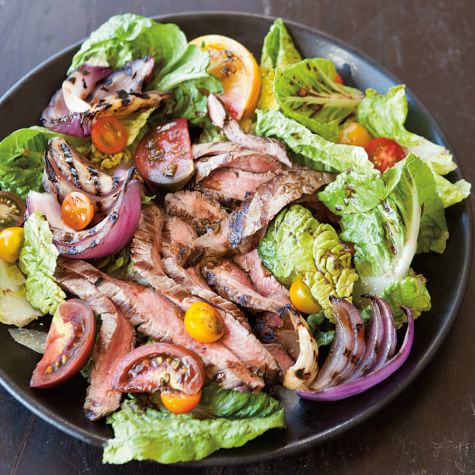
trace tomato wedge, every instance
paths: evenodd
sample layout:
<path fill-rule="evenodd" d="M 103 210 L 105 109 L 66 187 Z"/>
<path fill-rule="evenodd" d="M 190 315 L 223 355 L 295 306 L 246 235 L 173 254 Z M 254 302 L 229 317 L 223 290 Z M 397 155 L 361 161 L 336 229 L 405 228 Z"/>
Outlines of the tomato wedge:
<path fill-rule="evenodd" d="M 146 134 L 137 147 L 135 155 L 135 163 L 139 172 L 153 190 L 174 191 L 184 186 L 194 173 L 194 167 L 191 150 L 191 143 L 186 119 L 180 118 L 164 125 L 160 125 L 152 129 Z"/>
<path fill-rule="evenodd" d="M 343 81 L 340 75 L 338 74 L 340 73 L 336 73 L 334 78 L 334 82 L 339 84 L 343 84 Z"/>
<path fill-rule="evenodd" d="M 104 117 L 100 117 L 94 124 L 91 131 L 91 137 L 92 141 L 98 150 L 107 154 L 115 154 L 124 150 L 127 145 L 128 135 L 127 131 L 123 124 L 114 116 L 106 116 Z"/>
<path fill-rule="evenodd" d="M 196 394 L 200 392 L 205 382 L 205 368 L 201 359 L 193 352 L 181 346 L 167 343 L 154 343 L 141 346 L 126 355 L 118 364 L 113 379 L 113 389 L 122 392 L 153 392 L 157 391 L 176 392 L 187 394 Z"/>
<path fill-rule="evenodd" d="M 368 155 L 369 160 L 374 163 L 375 167 L 382 172 L 383 172 L 405 158 L 405 153 L 402 147 L 396 141 L 386 138 L 377 138 L 372 140 L 364 147 Z"/>
<path fill-rule="evenodd" d="M 70 192 L 64 199 L 61 206 L 61 218 L 65 224 L 77 231 L 84 229 L 93 219 L 95 211 L 95 207 L 93 201 L 86 195 L 80 192 Z"/>
<path fill-rule="evenodd" d="M 24 202 L 17 194 L 9 192 L 0 192 L 0 230 L 9 227 L 21 226 L 24 220 L 25 206 Z"/>
<path fill-rule="evenodd" d="M 30 383 L 31 388 L 49 388 L 60 384 L 79 372 L 87 361 L 94 347 L 96 323 L 94 314 L 88 304 L 78 299 L 71 299 L 59 305 L 52 320 L 46 341 L 46 351 L 34 370 Z"/>
<path fill-rule="evenodd" d="M 161 401 L 164 406 L 171 412 L 175 414 L 180 414 L 189 412 L 195 408 L 199 404 L 201 397 L 201 392 L 191 395 L 184 394 L 178 393 L 165 393 L 160 394 Z"/>

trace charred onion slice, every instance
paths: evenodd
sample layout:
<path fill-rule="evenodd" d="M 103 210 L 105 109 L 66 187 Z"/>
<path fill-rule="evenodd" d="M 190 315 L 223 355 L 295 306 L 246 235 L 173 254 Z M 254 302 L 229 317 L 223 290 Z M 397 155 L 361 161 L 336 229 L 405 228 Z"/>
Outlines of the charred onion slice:
<path fill-rule="evenodd" d="M 181 346 L 167 343 L 154 343 L 141 346 L 130 352 L 119 362 L 113 377 L 113 389 L 122 392 L 142 392 L 169 391 L 187 394 L 196 394 L 200 392 L 205 380 L 205 368 L 201 359 L 193 352 Z"/>
<path fill-rule="evenodd" d="M 397 342 L 397 336 L 392 311 L 390 305 L 383 299 L 376 297 L 371 297 L 374 304 L 378 306 L 383 323 L 383 341 L 376 351 L 376 358 L 371 370 L 375 370 L 380 368 L 386 364 L 387 360 L 393 356 Z"/>
<path fill-rule="evenodd" d="M 318 372 L 318 347 L 306 322 L 300 314 L 294 309 L 290 305 L 286 305 L 281 312 L 284 327 L 291 325 L 294 329 L 299 348 L 299 352 L 295 362 L 285 373 L 283 383 L 284 386 L 292 390 L 301 389 L 309 386 L 315 378 Z"/>
<path fill-rule="evenodd" d="M 63 382 L 79 372 L 87 361 L 92 351 L 95 339 L 95 316 L 88 304 L 78 299 L 71 299 L 59 305 L 51 324 L 46 340 L 46 351 L 34 370 L 30 383 L 31 388 L 47 388 L 55 386 Z"/>
<path fill-rule="evenodd" d="M 315 401 L 335 401 L 345 399 L 364 392 L 378 384 L 390 376 L 402 366 L 407 359 L 412 348 L 414 337 L 414 321 L 412 313 L 409 308 L 403 308 L 407 316 L 408 323 L 404 340 L 398 353 L 388 361 L 380 368 L 371 372 L 366 375 L 354 380 L 320 391 L 297 391 L 297 394 L 302 398 Z"/>

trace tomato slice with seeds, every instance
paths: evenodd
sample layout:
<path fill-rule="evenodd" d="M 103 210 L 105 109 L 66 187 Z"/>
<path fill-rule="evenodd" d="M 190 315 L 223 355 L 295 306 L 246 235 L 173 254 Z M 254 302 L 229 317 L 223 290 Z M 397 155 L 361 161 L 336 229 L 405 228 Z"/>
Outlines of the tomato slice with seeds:
<path fill-rule="evenodd" d="M 62 383 L 78 373 L 88 360 L 94 346 L 96 323 L 94 313 L 88 304 L 78 299 L 71 299 L 59 305 L 52 320 L 46 341 L 46 349 L 44 355 L 37 365 L 30 381 L 30 388 L 48 388 L 56 386 Z"/>
<path fill-rule="evenodd" d="M 124 150 L 127 145 L 128 135 L 127 131 L 123 124 L 114 116 L 105 116 L 97 119 L 92 128 L 91 133 L 91 137 L 92 141 L 98 150 L 107 154 L 115 154 Z"/>
<path fill-rule="evenodd" d="M 369 160 L 374 163 L 375 167 L 382 172 L 383 172 L 405 158 L 405 153 L 402 147 L 396 141 L 386 138 L 377 138 L 372 140 L 364 147 L 368 155 Z"/>
<path fill-rule="evenodd" d="M 167 343 L 154 343 L 141 346 L 128 353 L 118 364 L 113 379 L 113 389 L 122 392 L 152 392 L 161 391 L 186 394 L 196 394 L 200 392 L 205 382 L 205 367 L 200 357 L 193 352 L 181 346 Z"/>
<path fill-rule="evenodd" d="M 338 74 L 340 73 L 336 73 L 334 78 L 334 82 L 338 84 L 343 84 L 343 81 L 340 75 Z"/>
<path fill-rule="evenodd" d="M 95 207 L 93 202 L 86 194 L 79 192 L 70 192 L 64 199 L 61 206 L 61 216 L 64 223 L 75 230 L 79 231 L 85 228 L 93 219 L 95 211 Z"/>

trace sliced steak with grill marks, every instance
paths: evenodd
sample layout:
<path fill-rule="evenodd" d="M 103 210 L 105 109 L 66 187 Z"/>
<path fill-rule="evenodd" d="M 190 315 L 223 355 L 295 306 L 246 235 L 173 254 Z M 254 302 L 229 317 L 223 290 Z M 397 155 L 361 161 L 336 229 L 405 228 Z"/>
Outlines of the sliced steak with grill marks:
<path fill-rule="evenodd" d="M 81 276 L 74 272 L 58 269 L 55 276 L 63 289 L 85 301 L 90 305 L 96 315 L 100 316 L 102 323 L 94 347 L 88 387 L 84 408 L 87 417 L 91 420 L 97 420 L 108 415 L 119 408 L 122 394 L 112 389 L 112 379 L 119 360 L 134 348 L 134 331 L 130 324 L 119 309 L 106 297 L 101 294 L 95 287 Z"/>
<path fill-rule="evenodd" d="M 264 173 L 255 173 L 232 168 L 225 167 L 216 169 L 208 176 L 195 185 L 194 189 L 207 193 L 219 200 L 223 204 L 228 205 L 238 201 L 243 201 L 249 198 L 262 185 L 273 179 L 276 175 L 271 170 Z"/>
<path fill-rule="evenodd" d="M 276 172 L 284 168 L 282 164 L 272 156 L 249 150 L 243 149 L 241 150 L 209 156 L 203 157 L 195 161 L 195 167 L 196 173 L 193 181 L 196 183 L 204 179 L 211 174 L 214 170 L 225 167 L 255 173 Z"/>
<path fill-rule="evenodd" d="M 198 354 L 203 360 L 207 369 L 207 376 L 228 389 L 235 389 L 243 391 L 260 391 L 264 385 L 263 380 L 249 371 L 234 354 L 219 342 L 206 344 L 199 343 L 189 336 L 185 329 L 183 322 L 183 312 L 167 298 L 157 291 L 132 282 L 128 282 L 113 278 L 101 272 L 90 264 L 80 260 L 67 260 L 62 258 L 58 260 L 59 268 L 73 271 L 79 274 L 93 284 L 99 292 L 106 296 L 123 311 L 128 320 L 141 332 L 160 341 L 170 342 L 187 347 Z"/>
<path fill-rule="evenodd" d="M 202 273 L 207 283 L 217 291 L 222 297 L 230 300 L 237 304 L 255 311 L 267 311 L 279 313 L 283 306 L 281 303 L 271 298 L 264 297 L 257 292 L 247 274 L 237 265 L 233 261 L 221 259 L 207 261 L 202 266 Z"/>
<path fill-rule="evenodd" d="M 280 162 L 288 167 L 292 167 L 292 164 L 288 156 L 284 145 L 277 140 L 259 137 L 250 134 L 246 134 L 235 120 L 227 114 L 226 110 L 223 104 L 213 93 L 208 96 L 208 110 L 209 116 L 214 125 L 222 129 L 228 140 L 232 142 L 254 151 L 265 154 L 275 156 Z"/>
<path fill-rule="evenodd" d="M 290 356 L 281 343 L 277 342 L 270 343 L 264 344 L 265 348 L 269 351 L 276 361 L 282 373 L 285 374 L 290 367 L 294 365 L 295 362 L 293 358 Z"/>
<path fill-rule="evenodd" d="M 284 207 L 306 195 L 313 194 L 322 186 L 333 180 L 333 175 L 309 170 L 286 170 L 276 176 L 271 180 L 260 186 L 252 197 L 248 200 L 236 211 L 230 215 L 229 234 L 228 239 L 233 247 L 237 247 L 243 239 L 253 235 L 258 231 L 266 227 L 269 223 Z"/>
<path fill-rule="evenodd" d="M 169 215 L 180 217 L 194 228 L 198 234 L 203 234 L 211 230 L 216 232 L 219 227 L 219 223 L 227 218 L 227 214 L 217 201 L 197 191 L 182 190 L 177 192 L 166 194 L 164 201 L 165 209 Z"/>
<path fill-rule="evenodd" d="M 141 222 L 135 234 L 131 244 L 131 255 L 135 270 L 140 276 L 142 281 L 146 282 L 166 297 L 182 310 L 186 312 L 191 304 L 203 300 L 191 293 L 189 288 L 177 283 L 164 273 L 160 260 L 155 258 L 159 248 L 163 212 L 157 206 L 148 206 L 143 208 Z M 257 374 L 274 379 L 278 369 L 275 361 L 251 332 L 248 326 L 244 326 L 236 319 L 232 313 L 226 311 L 217 305 L 216 310 L 220 313 L 225 325 L 225 333 L 218 341 L 233 352 L 241 361 L 247 367 Z M 208 302 L 214 305 L 213 300 Z"/>

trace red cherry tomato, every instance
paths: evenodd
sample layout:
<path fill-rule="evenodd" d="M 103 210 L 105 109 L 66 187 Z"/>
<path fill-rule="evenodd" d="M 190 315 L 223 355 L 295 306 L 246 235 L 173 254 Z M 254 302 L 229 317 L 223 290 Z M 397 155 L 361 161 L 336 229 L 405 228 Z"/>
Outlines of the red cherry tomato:
<path fill-rule="evenodd" d="M 179 189 L 189 180 L 194 172 L 194 167 L 192 155 L 190 138 L 186 119 L 180 118 L 169 123 L 152 128 L 143 138 L 136 149 L 135 158 L 135 163 L 139 172 L 145 179 L 152 189 L 171 191 Z"/>
<path fill-rule="evenodd" d="M 200 392 L 205 382 L 205 368 L 201 359 L 193 352 L 181 346 L 167 343 L 154 343 L 140 346 L 123 357 L 116 367 L 113 379 L 113 389 L 122 392 L 154 392 L 158 391 L 175 392 L 186 394 L 196 394 Z"/>
<path fill-rule="evenodd" d="M 405 153 L 401 146 L 396 142 L 387 138 L 377 138 L 370 141 L 365 147 L 369 160 L 372 161 L 377 169 L 383 172 L 405 158 Z"/>
<path fill-rule="evenodd" d="M 334 82 L 339 84 L 343 84 L 343 81 L 341 77 L 337 72 L 334 78 Z"/>
<path fill-rule="evenodd" d="M 106 116 L 104 117 L 100 117 L 94 124 L 91 131 L 91 137 L 92 141 L 98 150 L 107 154 L 115 154 L 124 150 L 127 145 L 128 136 L 127 131 L 122 123 L 115 116 Z"/>
<path fill-rule="evenodd" d="M 71 299 L 59 305 L 51 323 L 46 342 L 46 351 L 34 370 L 30 383 L 31 388 L 47 388 L 55 386 L 70 378 L 81 370 L 87 361 L 92 351 L 94 344 L 96 323 L 94 314 L 89 305 L 78 299 Z"/>

